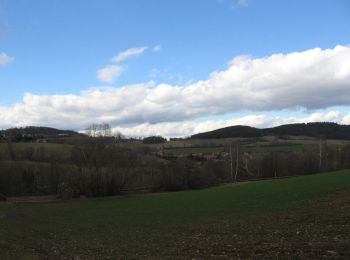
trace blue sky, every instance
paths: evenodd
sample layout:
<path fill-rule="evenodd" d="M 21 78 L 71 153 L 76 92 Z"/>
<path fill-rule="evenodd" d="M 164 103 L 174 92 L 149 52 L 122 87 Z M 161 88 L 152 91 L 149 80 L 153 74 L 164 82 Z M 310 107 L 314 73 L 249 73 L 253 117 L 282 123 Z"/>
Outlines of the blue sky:
<path fill-rule="evenodd" d="M 263 0 L 182 0 L 176 1 L 144 0 L 117 1 L 113 0 L 0 0 L 0 97 L 1 127 L 28 124 L 45 124 L 57 127 L 69 127 L 72 121 L 80 120 L 81 124 L 72 125 L 74 129 L 84 128 L 89 116 L 85 110 L 76 118 L 67 118 L 66 101 L 61 104 L 64 108 L 58 108 L 53 98 L 58 95 L 62 98 L 73 95 L 80 99 L 81 93 L 106 86 L 110 89 L 130 88 L 133 84 L 147 85 L 148 92 L 163 83 L 168 84 L 171 89 L 163 90 L 169 94 L 176 86 L 183 88 L 211 78 L 212 73 L 226 71 L 235 57 L 246 55 L 251 61 L 281 53 L 285 55 L 320 48 L 321 52 L 328 49 L 333 50 L 338 46 L 348 47 L 350 43 L 350 2 L 346 0 L 295 0 L 291 1 Z M 134 114 L 119 120 L 111 115 L 123 113 L 123 105 L 108 109 L 108 114 L 104 109 L 96 111 L 90 120 L 107 121 L 132 135 L 134 130 L 142 124 L 147 126 L 156 124 L 209 121 L 212 129 L 215 121 L 230 120 L 252 115 L 265 115 L 271 117 L 300 117 L 304 120 L 313 113 L 339 111 L 344 118 L 349 111 L 347 102 L 339 98 L 327 104 L 323 103 L 309 106 L 299 100 L 288 105 L 254 107 L 250 106 L 231 107 L 213 112 L 194 113 L 185 111 L 182 116 L 171 118 L 162 116 L 157 109 L 168 108 L 166 101 L 163 106 L 151 105 L 155 109 L 140 117 Z M 63 109 L 66 116 L 51 120 L 49 115 L 38 115 L 36 111 L 27 114 L 25 119 L 20 116 L 15 104 L 32 106 L 39 105 L 25 100 L 25 92 L 38 98 L 44 103 L 49 103 L 59 112 Z M 348 63 L 335 57 L 335 61 L 346 74 Z M 130 49 L 140 53 L 131 53 L 116 61 L 117 56 Z M 133 100 L 139 91 L 129 91 L 125 98 Z M 136 104 L 127 104 L 128 110 L 139 111 Z M 346 75 L 340 85 L 349 83 Z M 193 127 L 182 134 L 189 134 L 194 131 Z M 164 126 L 154 129 L 159 134 Z M 72 108 L 77 112 L 85 106 Z M 10 114 L 19 120 L 9 120 Z M 173 106 L 170 114 L 177 115 Z M 346 121 L 339 117 L 335 121 Z M 221 87 L 216 91 L 226 91 Z M 178 101 L 178 106 L 186 105 Z M 49 101 L 42 101 L 45 96 Z M 206 108 L 206 103 L 199 103 Z"/>

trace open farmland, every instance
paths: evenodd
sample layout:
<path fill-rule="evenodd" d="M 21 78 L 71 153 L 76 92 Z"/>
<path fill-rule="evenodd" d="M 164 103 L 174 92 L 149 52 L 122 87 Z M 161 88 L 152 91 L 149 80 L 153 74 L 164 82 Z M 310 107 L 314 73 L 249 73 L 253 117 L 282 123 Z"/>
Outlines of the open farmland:
<path fill-rule="evenodd" d="M 255 153 L 264 152 L 298 152 L 310 150 L 318 148 L 317 144 L 291 144 L 289 145 L 283 145 L 273 146 L 275 145 L 267 146 L 246 146 L 240 149 L 244 152 L 251 152 Z"/>
<path fill-rule="evenodd" d="M 168 258 L 189 259 L 217 258 L 228 259 L 233 257 L 256 258 L 267 257 L 271 258 L 282 257 L 319 258 L 326 257 L 345 258 L 350 256 L 350 222 L 350 170 L 315 175 L 268 181 L 263 181 L 237 185 L 226 185 L 205 190 L 130 197 L 118 197 L 64 201 L 30 202 L 20 202 L 12 201 L 0 204 L 0 251 L 4 259 L 45 259 L 49 258 L 66 259 L 122 259 L 126 258 L 141 259 L 164 259 Z"/>
<path fill-rule="evenodd" d="M 278 145 L 256 145 L 252 145 L 239 147 L 241 152 L 259 153 L 282 152 L 298 152 L 316 149 L 318 148 L 318 144 L 300 144 Z M 190 154 L 207 153 L 205 154 L 212 153 L 217 153 L 225 151 L 225 146 L 208 146 L 210 147 L 203 146 L 198 147 L 185 147 L 169 148 L 164 150 L 166 154 L 173 155 L 179 155 L 183 154 L 187 155 Z"/>

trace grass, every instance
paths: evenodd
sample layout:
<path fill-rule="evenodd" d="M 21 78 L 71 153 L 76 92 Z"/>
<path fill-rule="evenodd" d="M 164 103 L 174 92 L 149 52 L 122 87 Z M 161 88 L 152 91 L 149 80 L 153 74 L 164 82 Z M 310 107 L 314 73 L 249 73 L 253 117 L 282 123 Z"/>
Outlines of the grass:
<path fill-rule="evenodd" d="M 317 144 L 296 144 L 295 145 L 291 145 L 271 146 L 250 146 L 242 147 L 241 150 L 245 152 L 253 152 L 257 153 L 262 152 L 298 152 L 315 149 L 316 148 L 318 147 Z"/>
<path fill-rule="evenodd" d="M 204 190 L 129 197 L 120 197 L 50 202 L 34 203 L 0 203 L 0 251 L 9 258 L 44 259 L 49 255 L 58 258 L 79 256 L 84 259 L 100 259 L 109 256 L 113 259 L 126 258 L 142 259 L 147 258 L 203 258 L 212 255 L 217 257 L 221 249 L 228 258 L 253 251 L 259 241 L 263 238 L 265 242 L 261 246 L 276 239 L 277 235 L 269 234 L 277 228 L 285 236 L 292 232 L 283 221 L 290 221 L 296 228 L 303 220 L 297 220 L 309 212 L 313 207 L 310 203 L 342 189 L 350 189 L 350 171 L 337 172 L 237 185 L 228 185 Z M 329 205 L 320 213 L 314 213 L 321 216 L 329 210 Z M 285 212 L 291 211 L 295 212 L 302 211 L 290 219 L 291 214 Z M 232 248 L 241 248 L 238 253 Z M 338 206 L 333 210 L 339 210 L 343 207 Z M 324 228 L 323 224 L 317 232 Z M 281 218 L 280 222 L 275 219 Z M 266 230 L 262 231 L 263 226 Z"/>
<path fill-rule="evenodd" d="M 296 144 L 294 145 L 269 146 L 243 146 L 239 149 L 243 152 L 263 153 L 270 152 L 299 152 L 303 151 L 310 150 L 317 148 L 318 146 L 314 144 Z M 210 147 L 184 147 L 164 149 L 166 153 L 172 155 L 188 154 L 199 153 L 215 153 L 219 152 L 224 151 L 224 147 L 223 146 L 219 147 L 212 146 Z"/>
<path fill-rule="evenodd" d="M 66 159 L 70 157 L 73 146 L 66 144 L 41 143 L 12 143 L 13 149 L 14 154 L 18 155 L 27 154 L 29 149 L 31 149 L 34 156 L 37 154 L 43 153 L 47 154 L 56 155 L 60 158 L 62 158 Z M 5 158 L 9 156 L 8 144 L 6 143 L 0 143 L 0 158 Z"/>

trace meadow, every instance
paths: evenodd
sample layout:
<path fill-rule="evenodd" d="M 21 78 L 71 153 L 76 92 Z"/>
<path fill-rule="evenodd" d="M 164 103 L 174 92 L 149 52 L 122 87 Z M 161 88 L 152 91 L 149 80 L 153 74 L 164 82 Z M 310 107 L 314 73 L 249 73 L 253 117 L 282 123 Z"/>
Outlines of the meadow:
<path fill-rule="evenodd" d="M 74 146 L 68 144 L 64 144 L 42 143 L 35 143 L 29 142 L 27 143 L 11 143 L 11 147 L 15 156 L 19 157 L 18 159 L 22 159 L 21 157 L 28 157 L 39 160 L 49 155 L 62 159 L 67 159 L 71 156 L 71 152 Z M 0 143 L 0 159 L 9 159 L 10 157 L 9 147 L 7 143 Z"/>
<path fill-rule="evenodd" d="M 259 153 L 266 152 L 297 152 L 306 151 L 319 148 L 317 144 L 290 144 L 288 145 L 280 145 L 276 146 L 272 145 L 268 146 L 251 146 L 241 147 L 242 151 L 247 152 Z"/>
<path fill-rule="evenodd" d="M 229 259 L 233 257 L 253 258 L 270 257 L 287 257 L 294 256 L 303 258 L 336 257 L 346 257 L 350 255 L 350 224 L 348 220 L 350 216 L 350 171 L 334 172 L 275 180 L 246 183 L 230 184 L 203 190 L 145 195 L 88 199 L 60 200 L 34 201 L 29 198 L 25 201 L 14 198 L 7 202 L 0 204 L 0 251 L 3 259 L 93 259 L 197 259 L 216 258 Z"/>
<path fill-rule="evenodd" d="M 317 144 L 290 144 L 288 145 L 254 145 L 244 146 L 240 147 L 241 152 L 261 153 L 282 152 L 297 152 L 306 151 L 319 148 Z M 202 146 L 198 147 L 181 147 L 169 148 L 164 150 L 166 154 L 173 155 L 187 154 L 206 153 L 216 153 L 225 151 L 225 146 L 208 146 L 210 147 Z"/>

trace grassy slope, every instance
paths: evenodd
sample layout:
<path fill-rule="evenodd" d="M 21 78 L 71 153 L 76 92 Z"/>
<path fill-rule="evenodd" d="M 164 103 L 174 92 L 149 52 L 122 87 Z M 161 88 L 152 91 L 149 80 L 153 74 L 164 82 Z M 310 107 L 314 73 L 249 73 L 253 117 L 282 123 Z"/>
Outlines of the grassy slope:
<path fill-rule="evenodd" d="M 317 145 L 313 144 L 299 144 L 295 145 L 272 146 L 246 146 L 239 148 L 244 152 L 251 152 L 255 153 L 264 152 L 299 152 L 307 150 L 311 150 L 317 148 Z M 224 147 L 217 147 L 213 146 L 211 147 L 191 147 L 177 148 L 173 148 L 165 149 L 165 152 L 172 155 L 186 154 L 199 153 L 212 153 L 224 151 Z"/>
<path fill-rule="evenodd" d="M 31 149 L 33 149 L 33 153 L 34 155 L 39 152 L 42 149 L 51 154 L 57 155 L 58 157 L 63 158 L 65 159 L 70 157 L 72 148 L 74 148 L 70 145 L 64 144 L 42 143 L 13 143 L 12 146 L 13 146 L 14 154 L 17 155 L 25 154 L 26 150 Z M 0 143 L 0 158 L 6 158 L 9 156 L 8 145 L 7 143 Z"/>
<path fill-rule="evenodd" d="M 47 254 L 58 257 L 79 255 L 83 257 L 123 256 L 140 258 L 154 256 L 158 258 L 174 257 L 178 254 L 182 257 L 196 256 L 200 257 L 219 254 L 217 246 L 224 247 L 224 255 L 231 256 L 238 252 L 229 249 L 239 237 L 245 241 L 240 247 L 252 250 L 259 241 L 266 241 L 268 232 L 261 231 L 261 227 L 269 226 L 274 227 L 278 221 L 271 221 L 268 217 L 283 216 L 288 223 L 289 214 L 284 213 L 292 209 L 298 209 L 309 206 L 308 202 L 343 188 L 350 188 L 350 170 L 341 172 L 291 178 L 282 180 L 266 181 L 234 186 L 227 186 L 197 191 L 172 193 L 125 198 L 113 198 L 78 200 L 46 203 L 10 203 L 0 204 L 0 251 L 7 255 L 16 257 L 25 255 L 30 258 L 44 258 Z M 279 230 L 284 228 L 282 221 Z M 283 232 L 289 235 L 289 229 Z M 248 236 L 252 227 L 252 235 Z M 275 238 L 271 235 L 270 242 Z M 260 223 L 257 227 L 254 223 Z"/>
<path fill-rule="evenodd" d="M 247 152 L 299 152 L 307 150 L 311 150 L 316 148 L 319 147 L 315 144 L 297 144 L 295 145 L 291 145 L 271 146 L 250 146 L 242 147 L 241 150 Z"/>

